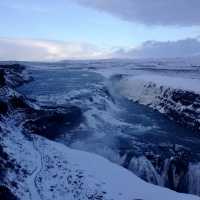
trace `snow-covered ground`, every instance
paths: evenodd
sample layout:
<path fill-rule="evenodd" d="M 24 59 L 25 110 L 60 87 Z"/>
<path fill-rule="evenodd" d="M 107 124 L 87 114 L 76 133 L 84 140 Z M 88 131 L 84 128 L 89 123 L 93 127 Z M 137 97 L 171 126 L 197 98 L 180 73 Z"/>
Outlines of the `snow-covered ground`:
<path fill-rule="evenodd" d="M 22 168 L 27 170 L 27 174 L 23 176 L 19 174 L 15 175 L 11 172 L 8 173 L 8 178 L 10 182 L 15 181 L 19 184 L 18 188 L 12 189 L 15 194 L 22 200 L 26 200 L 31 199 L 36 200 L 40 199 L 59 200 L 67 199 L 71 200 L 86 199 L 109 200 L 131 200 L 135 199 L 150 200 L 199 200 L 200 198 L 195 196 L 177 193 L 168 189 L 162 188 L 145 182 L 126 169 L 122 168 L 99 156 L 93 154 L 71 149 L 59 143 L 48 140 L 39 136 L 33 136 L 33 141 L 27 140 L 21 132 L 12 125 L 13 121 L 7 122 L 10 128 L 4 127 L 8 133 L 4 138 L 4 143 L 6 146 L 8 152 Z"/>
<path fill-rule="evenodd" d="M 194 78 L 190 78 L 169 76 L 165 76 L 151 73 L 152 74 L 143 74 L 132 76 L 128 76 L 120 80 L 118 84 L 119 92 L 125 96 L 129 99 L 144 105 L 147 105 L 157 110 L 162 113 L 164 113 L 170 118 L 182 124 L 182 125 L 191 127 L 195 129 L 200 130 L 200 79 Z"/>
<path fill-rule="evenodd" d="M 128 77 L 124 80 L 123 81 L 124 85 L 122 86 L 126 91 L 127 95 L 129 93 L 130 97 L 132 92 L 133 93 L 137 92 L 135 89 L 134 92 L 131 90 L 136 87 L 140 90 L 140 88 L 144 86 L 144 84 L 153 83 L 157 85 L 158 87 L 162 86 L 165 87 L 169 87 L 175 89 L 180 89 L 182 90 L 194 92 L 198 94 L 200 93 L 200 79 L 190 78 L 173 77 L 160 75 L 156 74 L 139 74 L 141 75 L 131 76 Z"/>
<path fill-rule="evenodd" d="M 10 159 L 19 166 L 18 172 L 12 169 L 8 170 L 4 182 L 11 190 L 15 194 L 21 199 L 28 200 L 28 199 L 39 200 L 59 200 L 63 199 L 74 200 L 94 199 L 99 200 L 171 200 L 199 200 L 200 198 L 192 195 L 182 194 L 157 186 L 145 182 L 126 169 L 111 162 L 100 156 L 82 151 L 74 150 L 60 143 L 46 139 L 37 135 L 28 136 L 23 134 L 19 126 L 16 114 L 21 114 L 13 112 L 9 118 L 3 118 L 4 120 L 0 121 L 0 125 L 3 136 L 0 141 L 2 145 L 8 154 Z M 172 102 L 172 108 L 181 113 L 187 108 L 195 114 L 195 120 L 199 119 L 196 114 L 199 116 L 199 108 L 194 108 L 194 105 L 184 105 L 179 101 L 175 103 L 173 99 L 174 91 L 188 91 L 198 96 L 199 90 L 198 86 L 199 80 L 196 79 L 176 78 L 156 74 L 140 75 L 140 72 L 130 71 L 132 66 L 128 66 L 125 70 L 121 68 L 115 70 L 105 69 L 98 69 L 99 72 L 108 77 L 120 73 L 127 75 L 118 81 L 119 92 L 130 99 L 152 107 L 162 112 L 166 112 Z M 192 165 L 188 168 L 196 172 L 195 175 L 199 175 L 199 165 Z M 95 110 L 85 112 L 92 119 L 93 115 L 98 112 Z M 135 166 L 142 167 L 143 158 L 139 164 L 132 162 L 132 168 L 135 169 Z M 98 113 L 107 121 L 111 121 L 104 112 Z M 196 184 L 196 178 L 194 182 L 194 173 L 191 174 L 189 182 Z M 97 105 L 102 98 L 97 99 L 95 95 L 95 100 L 90 101 Z M 70 99 L 80 94 L 72 91 Z M 6 94 L 0 93 L 1 97 L 5 99 Z M 88 90 L 84 90 L 83 94 L 88 94 Z M 119 124 L 118 120 L 113 122 L 113 124 Z M 190 191 L 194 190 L 193 184 L 191 186 Z M 194 102 L 197 107 L 199 102 Z M 7 89 L 4 93 L 10 93 Z M 199 190 L 193 192 L 199 194 Z M 182 82 L 186 80 L 189 84 Z M 14 94 L 14 89 L 10 92 Z M 46 99 L 42 99 L 45 104 Z M 168 102 L 164 105 L 161 105 L 165 102 Z"/>

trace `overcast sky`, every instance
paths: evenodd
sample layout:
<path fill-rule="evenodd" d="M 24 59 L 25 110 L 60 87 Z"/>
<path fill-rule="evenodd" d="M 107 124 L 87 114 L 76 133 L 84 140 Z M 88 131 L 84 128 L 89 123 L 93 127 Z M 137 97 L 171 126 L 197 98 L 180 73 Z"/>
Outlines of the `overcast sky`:
<path fill-rule="evenodd" d="M 0 31 L 0 60 L 45 60 L 79 59 L 110 58 L 115 57 L 124 58 L 173 57 L 184 57 L 200 55 L 200 0 L 99 0 L 59 0 L 55 1 L 45 0 L 0 0 L 0 22 L 1 26 Z"/>

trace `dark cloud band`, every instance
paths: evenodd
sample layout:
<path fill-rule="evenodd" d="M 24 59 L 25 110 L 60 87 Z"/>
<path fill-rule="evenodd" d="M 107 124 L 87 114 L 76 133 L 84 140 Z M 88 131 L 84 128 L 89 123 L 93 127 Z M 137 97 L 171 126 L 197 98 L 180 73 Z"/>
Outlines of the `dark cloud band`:
<path fill-rule="evenodd" d="M 184 57 L 199 56 L 200 58 L 200 41 L 197 39 L 184 39 L 186 40 L 172 41 L 162 42 L 152 41 L 148 41 L 142 44 L 140 47 L 127 50 L 128 51 L 121 49 L 113 54 L 114 57 L 127 58 L 169 58 Z"/>
<path fill-rule="evenodd" d="M 199 13 L 200 5 L 200 0 L 74 0 L 83 5 L 97 9 L 101 11 L 104 11 L 120 18 L 128 21 L 142 23 L 148 25 L 178 25 L 183 26 L 200 25 L 200 11 Z"/>

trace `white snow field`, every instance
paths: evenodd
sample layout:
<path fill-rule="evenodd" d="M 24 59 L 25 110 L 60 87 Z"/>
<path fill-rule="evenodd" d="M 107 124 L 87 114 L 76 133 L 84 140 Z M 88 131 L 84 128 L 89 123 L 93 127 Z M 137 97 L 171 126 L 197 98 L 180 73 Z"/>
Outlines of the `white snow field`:
<path fill-rule="evenodd" d="M 91 199 L 98 200 L 161 200 L 200 200 L 200 197 L 175 192 L 168 189 L 153 185 L 145 182 L 127 170 L 97 155 L 76 150 L 73 150 L 59 143 L 51 141 L 39 136 L 33 136 L 33 141 L 28 139 L 13 125 L 13 121 L 12 120 L 4 127 L 7 133 L 3 142 L 7 147 L 8 152 L 16 161 L 23 168 L 27 170 L 27 175 L 17 174 L 19 175 L 13 174 L 11 170 L 8 175 L 9 181 L 15 181 L 20 184 L 18 188 L 13 188 L 13 192 L 19 196 L 20 200 L 26 200 L 30 199 L 35 200 L 85 200 Z"/>
<path fill-rule="evenodd" d="M 160 86 L 169 87 L 173 89 L 181 89 L 187 91 L 191 91 L 200 94 L 200 79 L 188 78 L 174 77 L 166 76 L 155 74 L 140 74 L 142 75 L 130 76 L 123 80 L 123 86 L 122 86 L 125 91 L 126 94 L 130 97 L 134 95 L 135 96 L 137 96 L 139 91 L 143 88 L 144 84 L 153 83 L 157 85 L 155 86 Z M 132 90 L 137 87 L 138 90 Z M 136 92 L 137 94 L 134 93 Z"/>
<path fill-rule="evenodd" d="M 199 106 L 200 92 L 200 79 L 196 78 L 177 77 L 171 76 L 166 76 L 155 74 L 150 73 L 141 75 L 129 76 L 120 80 L 118 84 L 119 92 L 124 96 L 133 101 L 141 104 L 146 105 L 162 113 L 164 113 L 171 119 L 185 126 L 191 127 L 197 130 L 200 130 L 200 110 Z"/>

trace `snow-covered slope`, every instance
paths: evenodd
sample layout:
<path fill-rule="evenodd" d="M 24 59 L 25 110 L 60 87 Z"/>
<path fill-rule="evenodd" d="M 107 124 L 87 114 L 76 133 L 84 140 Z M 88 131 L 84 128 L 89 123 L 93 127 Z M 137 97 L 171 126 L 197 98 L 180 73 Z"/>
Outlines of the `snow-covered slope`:
<path fill-rule="evenodd" d="M 132 100 L 141 104 L 147 105 L 157 110 L 162 113 L 164 113 L 170 118 L 182 124 L 193 128 L 200 131 L 200 79 L 193 79 L 172 77 L 159 75 L 145 74 L 147 75 L 142 75 L 132 76 L 122 79 L 119 84 L 120 92 L 127 97 Z"/>
<path fill-rule="evenodd" d="M 40 114 L 46 115 L 43 119 L 47 119 L 55 120 L 55 116 L 65 123 L 71 119 L 66 118 L 62 118 L 62 114 L 57 111 L 41 110 L 45 108 L 38 107 L 28 99 L 15 91 L 15 84 L 11 84 L 13 88 L 10 88 L 8 82 L 4 79 L 5 73 L 2 73 L 0 88 L 0 101 L 1 105 L 0 114 L 0 189 L 0 198 L 5 200 L 5 190 L 15 196 L 11 199 L 30 200 L 98 200 L 165 200 L 199 200 L 200 198 L 192 195 L 182 194 L 144 182 L 129 171 L 97 155 L 71 149 L 66 146 L 41 136 L 37 135 L 36 130 L 47 130 L 48 124 L 44 127 L 42 121 L 33 120 L 33 116 L 40 119 Z M 32 120 L 32 123 L 39 126 L 35 130 L 34 134 L 24 129 L 23 123 L 28 120 Z M 21 84 L 24 80 L 20 78 Z"/>
<path fill-rule="evenodd" d="M 4 144 L 10 157 L 20 166 L 20 173 L 15 175 L 14 171 L 9 171 L 6 179 L 7 183 L 16 182 L 17 188 L 10 186 L 13 193 L 17 195 L 19 198 L 24 200 L 31 199 L 37 200 L 38 199 L 52 199 L 61 200 L 66 199 L 70 200 L 87 199 L 109 200 L 113 199 L 118 200 L 130 200 L 134 199 L 153 200 L 160 200 L 161 198 L 164 200 L 196 200 L 200 198 L 191 195 L 181 194 L 175 192 L 167 189 L 152 185 L 143 181 L 124 168 L 120 167 L 101 157 L 96 155 L 71 149 L 63 145 L 46 139 L 39 136 L 33 136 L 31 140 L 26 138 L 16 127 L 12 125 L 13 121 L 7 121 L 7 127 L 4 127 L 7 133 L 3 139 Z M 25 174 L 21 173 L 26 170 Z"/>
<path fill-rule="evenodd" d="M 169 87 L 174 89 L 178 89 L 188 91 L 194 92 L 198 94 L 200 94 L 200 79 L 192 79 L 186 78 L 174 77 L 164 76 L 156 74 L 142 74 L 140 75 L 139 75 L 128 78 L 128 81 L 131 83 L 132 80 L 135 85 L 136 80 L 137 81 L 141 83 L 142 81 L 145 82 L 149 82 L 154 83 L 158 86 L 164 86 Z"/>

